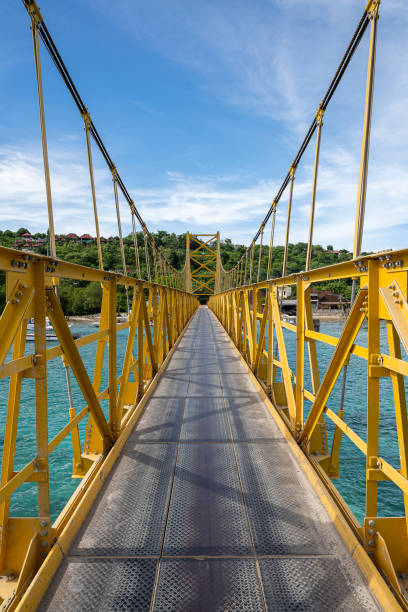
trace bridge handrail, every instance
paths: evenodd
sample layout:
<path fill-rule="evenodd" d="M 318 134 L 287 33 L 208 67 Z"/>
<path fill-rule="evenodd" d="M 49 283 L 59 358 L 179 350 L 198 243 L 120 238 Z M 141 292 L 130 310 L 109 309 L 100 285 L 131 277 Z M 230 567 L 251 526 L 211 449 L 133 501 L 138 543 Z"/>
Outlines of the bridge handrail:
<path fill-rule="evenodd" d="M 0 489 L 0 571 L 9 571 L 10 579 L 0 591 L 3 604 L 14 590 L 14 605 L 58 538 L 112 447 L 141 409 L 143 399 L 154 384 L 166 358 L 199 304 L 194 296 L 182 290 L 136 279 L 119 273 L 90 268 L 49 257 L 7 248 L 0 246 L 0 271 L 6 272 L 6 305 L 0 317 L 0 380 L 9 379 L 9 390 L 5 428 Z M 96 284 L 101 287 L 99 327 L 95 332 L 76 338 L 71 333 L 55 288 L 55 279 Z M 53 524 L 51 520 L 49 469 L 53 466 L 50 456 L 69 434 L 72 439 L 72 476 L 81 480 L 79 486 Z M 36 445 L 33 449 L 34 456 L 20 470 L 13 469 L 20 441 L 17 435 L 22 381 L 27 378 L 34 379 L 35 393 L 31 403 L 35 408 Z M 49 395 L 54 386 L 47 374 L 47 363 L 61 356 L 67 381 L 67 420 L 48 440 L 47 385 Z M 28 482 L 37 483 L 38 515 L 27 518 L 10 517 L 11 496 Z M 117 321 L 118 293 L 126 288 L 129 293 L 132 307 L 122 323 Z M 95 366 L 92 379 L 78 349 L 96 343 Z M 128 334 L 123 362 L 117 360 L 117 332 L 127 329 Z M 33 352 L 26 352 L 27 321 L 33 319 Z M 55 346 L 47 347 L 47 318 L 59 342 Z M 71 385 L 72 375 L 81 392 L 80 406 L 75 406 Z M 86 416 L 88 420 L 84 433 L 79 428 Z M 104 412 L 102 401 L 106 399 L 109 406 Z"/>
<path fill-rule="evenodd" d="M 408 376 L 408 364 L 401 347 L 408 353 L 408 249 L 367 255 L 353 260 L 241 287 L 235 287 L 210 297 L 209 305 L 224 327 L 263 389 L 275 406 L 278 417 L 282 419 L 325 484 L 360 541 L 390 583 L 404 607 L 405 577 L 408 566 L 408 425 L 405 384 Z M 336 281 L 347 279 L 360 285 L 360 289 L 346 316 L 339 337 L 314 330 L 311 294 L 316 283 Z M 365 493 L 365 518 L 361 525 L 331 481 L 339 477 L 343 465 L 340 451 L 343 434 L 366 456 L 365 482 L 360 483 Z M 351 354 L 367 363 L 366 424 L 365 436 L 347 423 L 347 407 L 344 403 L 344 397 L 350 387 L 350 380 L 346 376 Z M 380 451 L 380 435 L 383 431 L 380 398 L 381 381 L 391 377 L 393 404 L 396 422 L 395 431 L 401 465 L 395 467 Z M 382 501 L 386 516 L 378 516 L 379 500 L 378 483 L 382 481 L 392 482 L 403 494 L 405 512 L 399 517 L 389 516 L 391 509 Z M 295 323 L 281 319 L 286 287 L 296 288 L 297 315 Z M 335 384 L 342 372 L 344 376 L 340 409 L 337 414 L 328 404 Z M 320 373 L 316 341 L 334 349 L 324 373 Z M 288 355 L 288 338 L 284 330 L 296 335 L 296 366 L 294 370 L 290 367 Z M 357 336 L 365 319 L 368 323 L 368 347 L 357 343 Z M 305 386 L 305 353 L 309 354 L 311 389 Z M 326 426 L 329 420 L 335 426 L 330 440 Z M 389 342 L 385 351 L 381 340 Z M 305 401 L 310 403 L 310 410 L 305 410 Z"/>

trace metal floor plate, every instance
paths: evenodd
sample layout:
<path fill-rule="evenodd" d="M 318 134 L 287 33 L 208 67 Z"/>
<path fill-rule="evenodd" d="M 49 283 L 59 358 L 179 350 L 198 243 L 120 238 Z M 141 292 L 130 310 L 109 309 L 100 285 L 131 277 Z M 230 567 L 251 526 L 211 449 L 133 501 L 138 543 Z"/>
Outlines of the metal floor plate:
<path fill-rule="evenodd" d="M 182 442 L 189 441 L 231 441 L 230 431 L 223 398 L 203 397 L 189 397 L 186 401 L 186 405 L 180 439 Z"/>
<path fill-rule="evenodd" d="M 176 442 L 179 438 L 186 400 L 183 398 L 152 398 L 149 404 L 149 409 L 143 413 L 134 430 L 129 437 L 129 440 L 133 440 L 141 442 L 168 441 Z"/>
<path fill-rule="evenodd" d="M 315 526 L 314 521 L 315 511 L 309 503 L 307 492 L 301 485 L 296 475 L 296 469 L 284 439 L 269 443 L 236 444 L 236 451 L 247 508 L 257 554 L 289 555 L 298 554 L 318 554 L 327 552 L 320 524 L 320 534 Z"/>
<path fill-rule="evenodd" d="M 248 526 L 232 445 L 228 444 L 180 444 L 167 526 L 163 555 L 238 555 L 253 554 Z"/>
<path fill-rule="evenodd" d="M 300 468 L 222 328 L 210 311 L 200 307 L 171 358 L 118 460 L 72 546 L 51 584 L 39 610 L 85 612 L 148 611 L 167 612 L 354 611 L 379 610 L 365 582 L 306 477 Z"/>
<path fill-rule="evenodd" d="M 256 569 L 255 561 L 248 559 L 191 559 L 175 560 L 163 559 L 160 564 L 159 577 L 154 608 L 154 612 L 264 612 L 262 597 Z"/>
<path fill-rule="evenodd" d="M 148 444 L 138 444 L 134 442 L 127 442 L 116 467 L 102 491 L 93 511 L 86 520 L 70 554 L 79 555 L 160 555 L 161 546 L 177 448 L 175 444 L 156 443 Z"/>
<path fill-rule="evenodd" d="M 187 394 L 187 390 L 189 385 L 189 376 L 180 370 L 179 371 L 166 373 L 162 377 L 159 384 L 153 392 L 152 399 L 161 397 L 172 398 L 185 398 Z"/>
<path fill-rule="evenodd" d="M 149 612 L 155 577 L 157 561 L 152 559 L 94 559 L 70 558 L 62 563 L 46 596 L 40 604 L 39 611 L 44 612 L 96 612 Z"/>
<path fill-rule="evenodd" d="M 248 396 L 234 397 L 225 398 L 225 403 L 231 429 L 233 441 L 247 441 L 268 442 L 277 439 L 281 439 L 282 435 L 278 427 L 272 417 L 267 411 L 264 403 L 260 396 L 252 394 Z"/>
<path fill-rule="evenodd" d="M 378 609 L 368 592 L 367 588 L 363 589 L 356 578 L 345 572 L 339 561 L 332 557 L 310 558 L 263 559 L 259 561 L 266 602 L 269 610 L 284 610 L 288 612 L 372 612 Z"/>
<path fill-rule="evenodd" d="M 254 393 L 255 389 L 253 384 L 248 375 L 238 376 L 240 375 L 225 373 L 222 377 L 222 384 L 223 388 L 224 396 L 240 396 L 248 394 Z"/>
<path fill-rule="evenodd" d="M 190 376 L 190 383 L 188 389 L 188 397 L 222 397 L 222 384 L 218 373 L 205 374 L 201 373 L 192 373 Z"/>

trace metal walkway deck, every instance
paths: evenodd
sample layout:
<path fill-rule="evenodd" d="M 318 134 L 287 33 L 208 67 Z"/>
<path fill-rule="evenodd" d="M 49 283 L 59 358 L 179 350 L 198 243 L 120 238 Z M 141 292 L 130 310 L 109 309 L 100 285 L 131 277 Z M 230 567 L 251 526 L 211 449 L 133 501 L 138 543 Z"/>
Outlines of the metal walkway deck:
<path fill-rule="evenodd" d="M 89 516 L 53 581 L 40 609 L 54 611 L 114 611 L 119 610 L 190 611 L 220 611 L 309 610 L 326 612 L 330 610 L 379 610 L 365 582 L 306 477 L 297 465 L 288 446 L 218 321 L 206 307 L 200 307 L 175 352 Z"/>

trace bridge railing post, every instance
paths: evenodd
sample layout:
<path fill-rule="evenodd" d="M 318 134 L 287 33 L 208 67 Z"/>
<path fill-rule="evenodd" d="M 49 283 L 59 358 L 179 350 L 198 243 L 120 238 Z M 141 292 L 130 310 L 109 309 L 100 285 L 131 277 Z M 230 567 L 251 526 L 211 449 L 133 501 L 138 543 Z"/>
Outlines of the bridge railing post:
<path fill-rule="evenodd" d="M 379 399 L 380 379 L 378 375 L 372 377 L 370 365 L 377 362 L 380 351 L 379 286 L 379 270 L 378 261 L 372 260 L 368 262 L 368 309 L 367 313 L 368 323 L 368 356 L 367 379 L 367 445 L 366 468 L 367 472 L 366 481 L 366 516 L 373 517 L 377 516 L 378 482 L 369 478 L 369 472 L 370 468 L 377 468 L 379 444 Z"/>
<path fill-rule="evenodd" d="M 305 285 L 303 279 L 298 276 L 297 283 L 297 306 L 296 329 L 296 415 L 296 428 L 295 435 L 298 436 L 303 427 L 304 415 L 304 361 L 305 327 L 305 304 L 304 295 Z"/>

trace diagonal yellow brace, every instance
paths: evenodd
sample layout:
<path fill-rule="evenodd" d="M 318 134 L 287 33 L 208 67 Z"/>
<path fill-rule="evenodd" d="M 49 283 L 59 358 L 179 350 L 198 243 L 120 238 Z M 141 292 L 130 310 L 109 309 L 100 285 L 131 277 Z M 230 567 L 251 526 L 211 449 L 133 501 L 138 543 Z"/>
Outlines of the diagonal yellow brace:
<path fill-rule="evenodd" d="M 367 297 L 367 289 L 361 289 L 350 312 L 324 377 L 321 383 L 314 402 L 299 438 L 299 442 L 309 440 L 324 408 L 340 372 L 347 359 L 358 332 L 365 317 L 365 308 L 363 308 L 363 303 Z"/>
<path fill-rule="evenodd" d="M 245 318 L 244 337 L 244 349 L 246 353 L 247 347 L 249 341 L 249 361 L 252 362 L 254 353 L 253 339 L 252 335 L 249 330 L 251 329 L 251 318 L 250 313 L 248 296 L 248 292 L 245 292 L 244 297 Z"/>
<path fill-rule="evenodd" d="M 164 292 L 164 314 L 165 326 L 167 329 L 167 335 L 168 339 L 169 349 L 172 347 L 173 343 L 173 337 L 171 328 L 170 323 L 168 305 L 168 297 L 166 289 Z"/>
<path fill-rule="evenodd" d="M 254 363 L 252 368 L 255 373 L 257 369 L 262 355 L 262 353 L 267 323 L 268 322 L 269 304 L 269 300 L 266 298 L 265 302 L 262 320 L 261 322 L 260 333 L 258 341 L 257 350 Z"/>
<path fill-rule="evenodd" d="M 279 306 L 277 296 L 277 289 L 274 287 L 270 296 L 273 318 L 277 341 L 280 360 L 282 367 L 282 374 L 288 407 L 288 409 L 293 429 L 295 431 L 296 421 L 296 405 L 294 393 L 291 380 L 291 373 L 287 356 L 286 349 L 281 322 Z M 272 333 L 270 329 L 268 333 Z"/>
<path fill-rule="evenodd" d="M 145 330 L 145 340 L 147 340 L 147 344 L 151 361 L 152 369 L 152 376 L 157 372 L 157 364 L 155 358 L 153 344 L 151 336 L 149 321 L 148 315 L 147 313 L 145 300 L 143 299 L 141 303 L 142 312 Z"/>
<path fill-rule="evenodd" d="M 397 282 L 393 281 L 388 287 L 381 287 L 379 291 L 400 339 L 406 351 L 408 352 L 408 304 Z"/>
<path fill-rule="evenodd" d="M 133 299 L 131 321 L 129 329 L 128 338 L 125 355 L 117 403 L 119 414 L 123 408 L 125 393 L 128 382 L 130 368 L 133 352 L 133 348 L 138 320 L 139 310 L 143 294 L 143 289 L 141 289 L 139 293 L 135 294 Z"/>
<path fill-rule="evenodd" d="M 195 291 L 196 291 L 202 288 L 207 288 L 211 293 L 212 295 L 212 288 L 206 283 L 202 281 L 198 281 L 197 279 L 194 279 L 195 281 L 198 285 L 195 289 Z"/>
<path fill-rule="evenodd" d="M 403 477 L 408 478 L 408 424 L 406 398 L 404 378 L 401 374 L 396 373 L 392 373 L 392 382 L 394 399 L 397 433 L 398 443 L 400 458 L 400 471 Z M 401 350 L 400 341 L 397 333 L 392 321 L 387 321 L 387 332 L 390 355 L 401 360 Z M 407 528 L 408 530 L 408 495 L 404 495 L 404 503 L 406 512 Z"/>
<path fill-rule="evenodd" d="M 79 352 L 66 321 L 59 301 L 53 289 L 46 288 L 47 300 L 49 304 L 48 313 L 50 319 L 68 362 L 76 379 L 87 404 L 97 426 L 103 437 L 104 443 L 106 450 L 110 447 L 114 440 L 108 424 L 106 420 Z"/>
<path fill-rule="evenodd" d="M 2 365 L 18 330 L 21 322 L 34 294 L 34 288 L 26 286 L 23 282 L 18 281 L 15 286 L 6 305 L 0 318 L 0 365 Z"/>
<path fill-rule="evenodd" d="M 214 258 L 204 261 L 206 262 L 201 262 L 192 257 L 190 259 L 196 263 L 197 263 L 199 267 L 192 271 L 193 275 L 197 273 L 200 269 L 204 269 L 208 270 L 211 274 L 215 276 L 215 272 L 209 268 L 206 264 L 216 259 L 216 256 L 212 257 Z"/>

